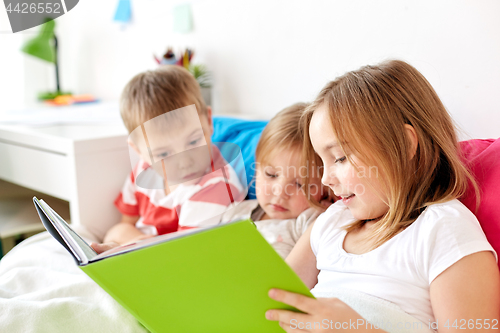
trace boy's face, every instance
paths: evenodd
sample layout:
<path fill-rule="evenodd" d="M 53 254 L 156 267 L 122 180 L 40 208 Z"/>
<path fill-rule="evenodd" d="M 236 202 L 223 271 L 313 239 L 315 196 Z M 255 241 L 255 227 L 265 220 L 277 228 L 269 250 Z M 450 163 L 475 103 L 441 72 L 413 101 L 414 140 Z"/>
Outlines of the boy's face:
<path fill-rule="evenodd" d="M 309 208 L 309 204 L 302 188 L 303 180 L 301 176 L 305 175 L 307 170 L 300 166 L 300 151 L 283 150 L 277 153 L 264 164 L 259 163 L 256 172 L 256 194 L 259 205 L 264 210 L 265 214 L 262 219 L 291 219 L 296 218 L 305 210 Z M 310 191 L 312 196 L 318 200 L 321 198 L 322 187 L 319 178 L 310 179 Z"/>
<path fill-rule="evenodd" d="M 161 177 L 166 178 L 169 186 L 180 184 L 195 184 L 203 176 L 211 171 L 211 164 L 209 148 L 211 144 L 211 136 L 213 132 L 211 109 L 207 106 L 207 115 L 199 116 L 194 105 L 173 111 L 177 114 L 159 116 L 149 121 L 134 131 L 135 133 L 129 137 L 129 143 L 139 154 L 144 161 L 148 162 Z"/>

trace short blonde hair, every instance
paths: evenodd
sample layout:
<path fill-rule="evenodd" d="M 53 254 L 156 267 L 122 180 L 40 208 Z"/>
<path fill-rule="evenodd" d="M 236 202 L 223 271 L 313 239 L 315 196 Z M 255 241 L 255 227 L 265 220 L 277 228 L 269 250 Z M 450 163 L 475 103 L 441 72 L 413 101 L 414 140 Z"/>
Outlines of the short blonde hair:
<path fill-rule="evenodd" d="M 305 133 L 305 155 L 310 156 L 314 153 L 309 136 L 309 126 L 313 113 L 322 105 L 328 109 L 332 128 L 344 152 L 349 151 L 354 152 L 365 164 L 380 167 L 380 175 L 386 188 L 389 210 L 377 224 L 377 230 L 372 238 L 376 248 L 411 224 L 427 206 L 460 197 L 465 191 L 469 181 L 475 186 L 472 175 L 460 161 L 458 142 L 453 122 L 438 96 L 430 84 L 418 70 L 403 61 L 391 60 L 376 66 L 366 66 L 354 71 L 349 72 L 326 85 L 315 100 L 305 112 L 302 123 Z M 418 146 L 414 156 L 411 160 L 412 145 L 405 131 L 405 124 L 411 125 L 415 130 L 418 140 Z M 358 221 L 348 226 L 347 231 L 354 230 L 362 226 L 365 221 Z"/>
<path fill-rule="evenodd" d="M 279 152 L 286 150 L 297 151 L 300 155 L 303 149 L 304 137 L 300 124 L 300 120 L 305 110 L 309 104 L 305 103 L 296 103 L 284 109 L 275 115 L 269 122 L 264 129 L 257 145 L 256 150 L 255 157 L 257 164 L 265 164 Z M 322 166 L 322 162 L 318 155 L 313 154 L 308 161 L 302 158 L 301 162 L 302 166 L 306 167 L 308 177 L 321 177 Z M 319 202 L 310 195 L 308 178 L 306 176 L 305 180 L 306 184 L 303 188 L 310 204 L 315 208 L 323 209 Z"/>
<path fill-rule="evenodd" d="M 180 66 L 172 65 L 163 65 L 154 70 L 144 72 L 137 75 L 129 81 L 122 93 L 120 101 L 120 111 L 122 119 L 129 133 L 142 124 L 151 119 L 170 111 L 194 104 L 199 115 L 207 115 L 207 108 L 201 94 L 198 82 L 186 69 Z"/>

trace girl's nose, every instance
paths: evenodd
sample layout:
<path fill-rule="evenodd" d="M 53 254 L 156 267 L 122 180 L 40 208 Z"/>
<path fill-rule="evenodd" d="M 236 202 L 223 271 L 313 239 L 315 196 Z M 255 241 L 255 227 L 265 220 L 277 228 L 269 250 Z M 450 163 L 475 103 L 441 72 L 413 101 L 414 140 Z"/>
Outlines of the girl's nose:
<path fill-rule="evenodd" d="M 323 175 L 321 181 L 323 185 L 330 187 L 332 187 L 340 183 L 339 182 L 339 181 L 333 167 L 325 167 Z"/>
<path fill-rule="evenodd" d="M 281 182 L 276 182 L 272 187 L 272 192 L 274 196 L 282 196 L 287 197 L 288 195 L 286 192 L 285 186 L 286 185 Z"/>

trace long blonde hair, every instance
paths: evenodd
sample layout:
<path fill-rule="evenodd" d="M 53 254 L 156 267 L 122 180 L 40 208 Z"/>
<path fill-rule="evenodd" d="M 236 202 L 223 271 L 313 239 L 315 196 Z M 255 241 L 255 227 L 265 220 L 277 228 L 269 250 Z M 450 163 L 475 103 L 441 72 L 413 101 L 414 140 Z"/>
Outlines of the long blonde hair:
<path fill-rule="evenodd" d="M 366 66 L 346 74 L 327 84 L 306 111 L 301 121 L 305 136 L 303 153 L 306 160 L 314 153 L 309 137 L 309 126 L 314 110 L 323 105 L 328 109 L 333 130 L 344 152 L 348 151 L 355 152 L 367 166 L 377 166 L 382 182 L 386 187 L 388 212 L 377 222 L 375 232 L 369 239 L 373 241 L 373 248 L 378 247 L 411 224 L 427 206 L 460 197 L 465 191 L 469 180 L 477 188 L 471 174 L 461 162 L 458 151 L 458 143 L 454 125 L 451 118 L 433 88 L 420 72 L 410 65 L 402 61 L 394 60 L 384 62 L 376 66 Z M 418 145 L 414 157 L 410 159 L 412 152 L 412 146 L 405 130 L 405 124 L 411 125 L 415 130 L 418 140 Z M 348 231 L 360 228 L 366 221 L 357 221 L 347 227 Z M 354 166 L 359 171 L 356 165 L 349 159 Z"/>

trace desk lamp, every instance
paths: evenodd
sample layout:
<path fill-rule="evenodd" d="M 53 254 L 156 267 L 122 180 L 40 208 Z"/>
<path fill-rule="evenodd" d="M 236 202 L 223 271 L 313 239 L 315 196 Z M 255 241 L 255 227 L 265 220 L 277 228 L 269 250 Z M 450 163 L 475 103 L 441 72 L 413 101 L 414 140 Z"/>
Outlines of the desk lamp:
<path fill-rule="evenodd" d="M 61 95 L 67 95 L 71 93 L 63 93 L 60 88 L 59 72 L 58 65 L 58 47 L 57 38 L 54 32 L 55 24 L 55 20 L 49 20 L 41 26 L 41 29 L 38 35 L 26 42 L 22 48 L 21 51 L 32 56 L 55 64 L 55 70 L 57 90 L 54 92 L 48 92 L 39 94 L 38 99 L 44 100 L 53 99 Z"/>

